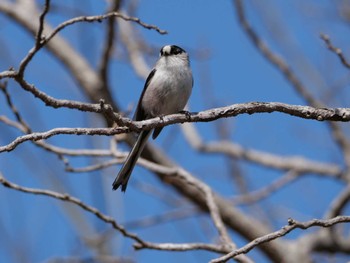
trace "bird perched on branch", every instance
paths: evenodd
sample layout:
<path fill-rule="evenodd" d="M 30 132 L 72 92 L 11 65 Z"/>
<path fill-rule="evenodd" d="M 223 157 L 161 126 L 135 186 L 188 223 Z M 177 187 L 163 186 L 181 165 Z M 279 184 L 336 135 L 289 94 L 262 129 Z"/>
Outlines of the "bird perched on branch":
<path fill-rule="evenodd" d="M 147 79 L 134 116 L 134 120 L 140 121 L 156 117 L 166 116 L 165 115 L 177 113 L 183 110 L 191 94 L 193 83 L 192 70 L 191 72 L 189 57 L 185 50 L 175 45 L 166 45 L 160 49 L 160 56 L 153 69 L 150 73 Z M 122 192 L 126 191 L 128 181 L 135 165 L 152 131 L 151 129 L 146 131 L 141 131 L 126 160 L 113 183 L 113 190 L 117 190 L 120 185 Z M 153 129 L 153 133 L 152 138 L 155 139 L 161 131 L 162 127 Z"/>

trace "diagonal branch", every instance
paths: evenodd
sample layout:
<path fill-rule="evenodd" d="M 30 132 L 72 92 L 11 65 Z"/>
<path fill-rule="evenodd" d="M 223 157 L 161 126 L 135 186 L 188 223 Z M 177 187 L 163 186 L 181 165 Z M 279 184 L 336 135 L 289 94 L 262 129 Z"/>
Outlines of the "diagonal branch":
<path fill-rule="evenodd" d="M 25 58 L 21 61 L 18 73 L 21 76 L 23 76 L 25 68 L 34 56 L 41 48 L 45 43 L 45 39 L 43 35 L 45 21 L 45 17 L 49 11 L 50 5 L 50 0 L 45 0 L 45 4 L 42 12 L 40 16 L 39 17 L 39 25 L 38 30 L 36 36 L 35 46 L 29 51 Z"/>
<path fill-rule="evenodd" d="M 104 46 L 98 68 L 98 71 L 102 82 L 105 87 L 108 87 L 108 71 L 113 52 L 113 47 L 115 46 L 114 41 L 115 43 L 115 28 L 116 20 L 112 17 L 108 19 Z M 118 1 L 112 1 L 111 4 L 110 11 L 115 12 L 119 11 L 121 1 L 117 0 Z"/>
<path fill-rule="evenodd" d="M 210 263 L 220 263 L 225 262 L 230 259 L 236 256 L 244 253 L 245 254 L 249 252 L 249 251 L 257 246 L 281 237 L 286 235 L 292 231 L 296 229 L 302 229 L 304 230 L 315 226 L 324 227 L 330 227 L 336 224 L 343 223 L 350 223 L 350 216 L 338 216 L 333 218 L 325 220 L 315 219 L 309 221 L 303 222 L 299 222 L 293 219 L 288 219 L 288 225 L 284 226 L 279 230 L 261 237 L 257 238 L 241 248 L 231 252 L 224 256 L 210 261 Z"/>
<path fill-rule="evenodd" d="M 343 65 L 347 68 L 350 69 L 350 64 L 346 59 L 341 49 L 334 46 L 331 41 L 330 37 L 327 35 L 322 33 L 320 36 L 321 38 L 325 43 L 328 49 L 335 53 L 338 57 Z"/>
<path fill-rule="evenodd" d="M 21 186 L 13 183 L 4 178 L 0 172 L 0 183 L 5 187 L 18 191 L 30 194 L 47 196 L 53 198 L 74 204 L 78 206 L 88 212 L 94 214 L 98 218 L 106 223 L 110 225 L 116 230 L 120 232 L 124 236 L 132 239 L 137 242 L 134 245 L 135 249 L 140 249 L 144 248 L 160 250 L 173 251 L 203 250 L 205 250 L 220 253 L 228 253 L 229 251 L 228 247 L 224 245 L 220 245 L 200 243 L 187 243 L 183 244 L 165 243 L 158 243 L 160 244 L 145 241 L 140 238 L 135 234 L 128 232 L 124 227 L 120 225 L 111 217 L 104 214 L 96 208 L 88 205 L 79 199 L 68 194 L 63 194 L 50 190 L 30 188 Z"/>
<path fill-rule="evenodd" d="M 232 0 L 235 7 L 238 19 L 243 29 L 251 41 L 257 49 L 266 59 L 280 71 L 291 84 L 294 88 L 302 97 L 309 105 L 318 108 L 322 108 L 326 106 L 314 97 L 302 83 L 284 59 L 275 53 L 265 44 L 252 27 L 249 22 L 246 18 L 245 12 L 242 0 Z M 336 142 L 338 146 L 343 152 L 347 170 L 350 170 L 350 143 L 342 130 L 340 125 L 336 123 L 330 122 L 328 125 Z"/>
<path fill-rule="evenodd" d="M 200 152 L 213 154 L 222 154 L 231 158 L 248 161 L 266 167 L 279 170 L 291 171 L 291 170 L 299 174 L 310 173 L 322 175 L 326 175 L 337 178 L 342 177 L 342 171 L 340 166 L 334 164 L 319 162 L 296 156 L 283 156 L 249 148 L 244 147 L 236 143 L 225 140 L 214 142 L 204 142 L 198 132 L 192 124 L 188 123 L 185 125 L 181 126 L 187 141 L 193 148 Z"/>
<path fill-rule="evenodd" d="M 112 218 L 104 214 L 97 209 L 93 207 L 86 204 L 79 199 L 75 197 L 73 197 L 68 194 L 63 194 L 49 190 L 24 187 L 13 183 L 5 179 L 0 172 L 0 183 L 5 187 L 16 190 L 21 192 L 33 194 L 46 196 L 72 203 L 93 214 L 100 219 L 105 222 L 111 225 L 115 229 L 125 236 L 130 238 L 141 244 L 146 243 L 136 235 L 128 232 L 121 226 Z"/>
<path fill-rule="evenodd" d="M 244 8 L 242 0 L 233 0 L 237 16 L 240 24 L 244 31 L 247 35 L 252 43 L 257 49 L 267 60 L 269 62 L 279 70 L 283 75 L 292 85 L 295 89 L 305 100 L 308 104 L 317 107 L 323 107 L 318 101 L 314 99 L 311 93 L 307 90 L 291 68 L 285 61 L 282 57 L 272 51 L 268 46 L 259 36 L 250 24 L 246 17 Z"/>

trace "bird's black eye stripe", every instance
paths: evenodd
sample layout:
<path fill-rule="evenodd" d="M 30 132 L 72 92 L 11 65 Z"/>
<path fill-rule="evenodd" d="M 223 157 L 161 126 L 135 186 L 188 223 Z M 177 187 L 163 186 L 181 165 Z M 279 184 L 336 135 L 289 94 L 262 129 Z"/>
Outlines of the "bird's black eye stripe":
<path fill-rule="evenodd" d="M 181 48 L 175 45 L 172 45 L 171 48 L 171 54 L 177 55 L 178 54 L 184 53 L 185 51 Z"/>

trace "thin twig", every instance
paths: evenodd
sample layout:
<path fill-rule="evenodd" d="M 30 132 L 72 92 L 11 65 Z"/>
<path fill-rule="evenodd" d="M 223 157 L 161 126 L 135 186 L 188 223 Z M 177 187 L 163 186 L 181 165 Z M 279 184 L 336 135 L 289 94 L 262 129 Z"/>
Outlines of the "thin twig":
<path fill-rule="evenodd" d="M 112 56 L 115 39 L 115 24 L 116 20 L 112 17 L 108 19 L 104 47 L 102 52 L 101 59 L 99 63 L 98 70 L 102 82 L 105 87 L 108 87 L 108 70 Z M 120 2 L 119 0 L 117 1 L 112 1 L 111 4 L 110 11 L 114 11 L 114 12 L 118 11 L 118 10 L 120 6 Z"/>
<path fill-rule="evenodd" d="M 167 34 L 167 31 L 161 29 L 157 26 L 145 23 L 136 17 L 131 17 L 126 15 L 119 12 L 111 12 L 106 14 L 93 16 L 82 16 L 73 18 L 66 21 L 58 25 L 46 38 L 43 34 L 45 23 L 45 17 L 49 10 L 50 4 L 50 0 L 46 0 L 43 11 L 39 18 L 39 27 L 36 36 L 36 41 L 35 45 L 31 49 L 26 56 L 21 62 L 18 72 L 19 76 L 22 77 L 24 73 L 26 67 L 32 59 L 36 53 L 52 39 L 55 35 L 68 26 L 76 23 L 83 22 L 100 22 L 103 20 L 114 17 L 120 18 L 126 21 L 131 21 L 136 23 L 147 29 L 156 31 L 161 34 Z"/>
<path fill-rule="evenodd" d="M 26 141 L 35 141 L 47 139 L 53 136 L 62 134 L 71 135 L 113 135 L 127 132 L 128 128 L 122 127 L 120 128 L 57 128 L 44 132 L 40 132 L 28 134 L 18 137 L 15 140 L 8 144 L 0 147 L 0 153 L 6 151 L 8 152 L 13 150 L 20 144 Z"/>
<path fill-rule="evenodd" d="M 201 250 L 205 250 L 220 253 L 228 253 L 229 251 L 228 247 L 224 245 L 219 245 L 200 243 L 186 243 L 182 244 L 166 243 L 162 243 L 158 244 L 144 241 L 135 234 L 128 232 L 124 227 L 120 225 L 112 218 L 104 214 L 97 209 L 93 207 L 88 205 L 77 198 L 69 195 L 70 194 L 63 194 L 55 192 L 50 190 L 30 188 L 21 186 L 13 183 L 4 178 L 0 172 L 0 183 L 5 187 L 22 192 L 37 195 L 41 195 L 50 197 L 67 202 L 72 203 L 80 207 L 86 211 L 95 215 L 96 217 L 110 225 L 117 230 L 123 235 L 132 239 L 137 242 L 134 245 L 135 249 L 140 249 L 144 248 L 160 250 L 175 251 Z"/>
<path fill-rule="evenodd" d="M 45 0 L 45 4 L 41 15 L 39 17 L 39 28 L 36 37 L 36 46 L 40 46 L 43 37 L 43 33 L 45 21 L 45 17 L 49 10 L 50 6 L 50 0 Z"/>
<path fill-rule="evenodd" d="M 306 173 L 310 173 L 335 177 L 342 177 L 342 168 L 338 165 L 329 163 L 319 162 L 296 156 L 283 156 L 270 153 L 263 151 L 247 148 L 231 141 L 224 140 L 213 142 L 204 142 L 200 135 L 192 123 L 187 123 L 181 126 L 187 141 L 193 148 L 200 152 L 214 154 L 222 154 L 231 158 L 243 160 L 274 169 L 289 171 L 292 170 L 300 174 Z"/>
<path fill-rule="evenodd" d="M 269 62 L 279 70 L 283 75 L 292 85 L 296 90 L 306 101 L 310 105 L 317 107 L 323 106 L 316 100 L 314 98 L 307 88 L 305 88 L 303 84 L 292 70 L 291 68 L 281 56 L 273 52 L 263 40 L 259 36 L 250 24 L 245 15 L 244 5 L 242 0 L 233 0 L 235 7 L 236 12 L 240 25 L 251 41 L 257 49 L 267 60 Z"/>
<path fill-rule="evenodd" d="M 6 101 L 9 107 L 13 113 L 16 118 L 18 122 L 22 127 L 20 130 L 21 130 L 25 133 L 31 133 L 31 130 L 27 123 L 24 120 L 17 109 L 13 103 L 10 95 L 7 89 L 7 83 L 0 83 L 0 89 L 3 93 L 6 99 Z"/>
<path fill-rule="evenodd" d="M 321 102 L 314 97 L 302 83 L 298 77 L 294 73 L 291 68 L 284 59 L 272 51 L 262 40 L 250 24 L 245 15 L 244 5 L 242 0 L 233 0 L 236 10 L 237 15 L 241 26 L 251 41 L 257 49 L 271 64 L 275 66 L 292 85 L 295 89 L 309 105 L 318 108 L 325 108 L 326 106 Z M 339 124 L 331 122 L 327 123 L 338 146 L 343 152 L 346 165 L 346 170 L 350 170 L 350 143 L 341 128 Z"/>
<path fill-rule="evenodd" d="M 233 205 L 252 203 L 260 201 L 285 186 L 289 184 L 298 177 L 298 175 L 295 171 L 291 170 L 292 171 L 288 172 L 283 176 L 265 187 L 255 191 L 246 193 L 233 198 L 232 201 Z"/>
<path fill-rule="evenodd" d="M 341 49 L 336 47 L 333 45 L 329 36 L 325 34 L 321 33 L 320 36 L 320 37 L 325 43 L 328 49 L 335 53 L 338 57 L 343 65 L 347 68 L 350 69 L 350 64 L 346 59 Z"/>
<path fill-rule="evenodd" d="M 45 42 L 46 43 L 52 39 L 56 34 L 66 27 L 73 24 L 81 22 L 101 22 L 101 21 L 109 18 L 114 17 L 120 18 L 126 21 L 132 21 L 138 24 L 147 29 L 154 30 L 161 34 L 167 34 L 167 31 L 161 29 L 154 25 L 152 25 L 142 22 L 139 18 L 135 17 L 131 17 L 123 14 L 119 12 L 111 12 L 106 14 L 93 16 L 82 16 L 73 18 L 66 21 L 57 26 L 46 39 Z"/>
<path fill-rule="evenodd" d="M 114 165 L 122 163 L 125 160 L 116 159 L 113 159 L 103 162 L 92 165 L 87 166 L 78 168 L 75 168 L 70 166 L 66 166 L 65 170 L 68 172 L 77 173 L 81 173 L 90 172 L 107 168 Z M 127 156 L 125 153 L 125 157 Z"/>
<path fill-rule="evenodd" d="M 337 217 L 325 220 L 318 219 L 314 219 L 309 221 L 303 222 L 299 222 L 293 219 L 288 219 L 288 225 L 284 226 L 279 230 L 261 237 L 255 239 L 246 245 L 238 249 L 233 251 L 226 255 L 216 259 L 210 261 L 210 263 L 220 263 L 225 262 L 230 259 L 238 255 L 247 253 L 254 248 L 264 243 L 268 242 L 286 235 L 292 231 L 296 229 L 307 229 L 311 227 L 317 226 L 324 227 L 330 227 L 336 224 L 343 223 L 350 223 L 350 216 L 337 216 Z"/>
<path fill-rule="evenodd" d="M 45 39 L 43 35 L 44 28 L 45 22 L 45 17 L 49 10 L 50 6 L 50 0 L 45 0 L 45 4 L 42 12 L 40 16 L 39 17 L 39 25 L 38 30 L 36 36 L 36 40 L 35 45 L 28 53 L 21 62 L 19 68 L 18 72 L 19 76 L 23 77 L 24 71 L 26 67 L 31 60 L 34 56 L 41 48 L 45 43 Z"/>
<path fill-rule="evenodd" d="M 24 187 L 13 183 L 5 179 L 0 172 L 0 183 L 5 187 L 9 188 L 26 193 L 51 197 L 57 199 L 71 203 L 72 203 L 93 214 L 100 219 L 105 222 L 111 225 L 115 229 L 117 230 L 125 236 L 130 238 L 136 241 L 137 243 L 144 244 L 145 242 L 136 235 L 128 232 L 121 226 L 112 218 L 104 214 L 97 209 L 93 207 L 86 204 L 77 198 L 69 195 L 70 194 L 63 194 L 49 190 Z"/>
<path fill-rule="evenodd" d="M 327 212 L 324 217 L 327 219 L 332 218 L 336 216 L 340 215 L 345 206 L 349 203 L 350 199 L 350 185 L 348 185 L 345 189 L 340 192 L 338 196 L 333 200 Z"/>

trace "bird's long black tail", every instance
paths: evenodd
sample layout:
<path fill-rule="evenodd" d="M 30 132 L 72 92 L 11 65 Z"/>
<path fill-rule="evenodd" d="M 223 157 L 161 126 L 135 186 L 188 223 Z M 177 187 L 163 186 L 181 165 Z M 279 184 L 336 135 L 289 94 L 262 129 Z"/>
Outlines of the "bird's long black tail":
<path fill-rule="evenodd" d="M 126 160 L 122 167 L 113 183 L 113 190 L 114 190 L 118 189 L 120 185 L 121 187 L 121 191 L 125 192 L 126 190 L 128 181 L 135 165 L 147 141 L 147 140 L 151 133 L 151 131 L 142 131 L 139 135 L 136 142 L 135 143 Z"/>

